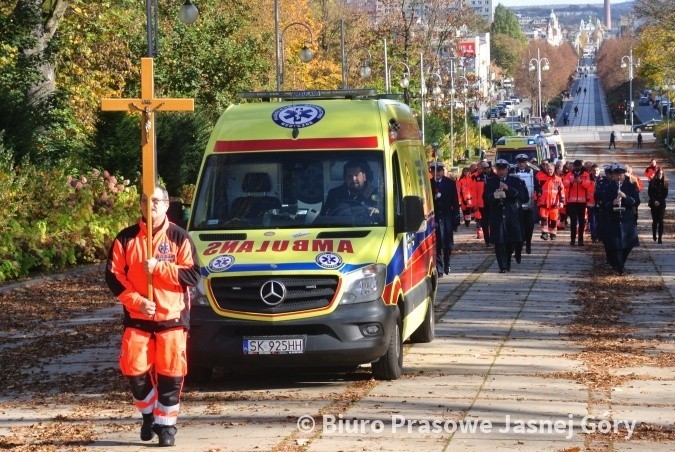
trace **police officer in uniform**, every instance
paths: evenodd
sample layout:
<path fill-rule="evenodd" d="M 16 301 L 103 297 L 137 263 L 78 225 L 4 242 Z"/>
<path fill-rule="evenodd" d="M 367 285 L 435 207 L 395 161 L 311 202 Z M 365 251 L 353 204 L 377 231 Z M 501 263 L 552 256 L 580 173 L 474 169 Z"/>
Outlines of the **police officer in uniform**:
<path fill-rule="evenodd" d="M 521 212 L 522 218 L 522 226 L 523 240 L 525 247 L 525 253 L 531 254 L 531 245 L 535 224 L 538 220 L 538 213 L 535 207 L 534 199 L 535 195 L 541 195 L 541 189 L 536 174 L 538 170 L 531 168 L 528 162 L 528 156 L 525 154 L 518 154 L 516 157 L 517 165 L 510 173 L 523 181 L 527 189 L 528 195 L 527 200 L 522 202 L 522 208 Z"/>
<path fill-rule="evenodd" d="M 626 165 L 618 164 L 613 167 L 612 181 L 608 184 L 603 193 L 601 203 L 605 216 L 604 232 L 605 242 L 608 252 L 609 262 L 612 267 L 620 276 L 624 274 L 626 261 L 633 247 L 638 246 L 639 242 L 635 217 L 635 212 L 640 203 L 639 193 L 637 187 L 626 175 Z"/>
<path fill-rule="evenodd" d="M 511 259 L 514 254 L 516 262 L 520 264 L 523 241 L 521 209 L 521 204 L 528 199 L 528 192 L 524 182 L 520 178 L 508 174 L 509 170 L 509 162 L 500 158 L 496 163 L 496 177 L 487 179 L 484 195 L 484 202 L 490 206 L 490 240 L 495 246 L 495 252 L 500 273 L 504 273 L 511 270 Z"/>
<path fill-rule="evenodd" d="M 448 275 L 450 270 L 450 258 L 454 244 L 454 230 L 459 226 L 460 220 L 460 210 L 457 190 L 455 181 L 445 175 L 445 165 L 441 162 L 431 162 L 430 169 L 433 173 L 431 180 L 436 227 L 437 266 L 443 263 L 443 273 Z"/>

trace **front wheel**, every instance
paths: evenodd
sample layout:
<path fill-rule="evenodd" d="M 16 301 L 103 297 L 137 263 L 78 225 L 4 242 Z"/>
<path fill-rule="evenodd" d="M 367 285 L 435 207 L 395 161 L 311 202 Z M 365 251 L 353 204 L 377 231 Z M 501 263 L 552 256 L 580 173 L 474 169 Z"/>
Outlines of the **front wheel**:
<path fill-rule="evenodd" d="M 403 347 L 401 335 L 401 323 L 400 312 L 397 307 L 397 313 L 394 326 L 393 326 L 389 340 L 389 345 L 385 354 L 376 361 L 371 364 L 371 368 L 374 378 L 378 380 L 396 380 L 401 376 L 403 363 Z"/>
<path fill-rule="evenodd" d="M 435 337 L 435 323 L 433 303 L 430 300 L 426 313 L 424 320 L 421 325 L 417 328 L 410 338 L 411 342 L 416 343 L 428 343 L 433 341 Z"/>

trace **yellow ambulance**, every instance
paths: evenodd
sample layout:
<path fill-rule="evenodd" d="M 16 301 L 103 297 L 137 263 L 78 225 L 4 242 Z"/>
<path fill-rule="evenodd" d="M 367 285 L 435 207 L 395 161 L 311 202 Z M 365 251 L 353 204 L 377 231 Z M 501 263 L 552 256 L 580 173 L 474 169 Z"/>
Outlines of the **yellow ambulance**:
<path fill-rule="evenodd" d="M 188 344 L 189 371 L 194 379 L 208 378 L 213 368 L 284 367 L 321 367 L 345 369 L 368 363 L 377 379 L 396 379 L 401 375 L 403 362 L 402 342 L 428 342 L 434 339 L 433 305 L 437 286 L 433 208 L 426 160 L 416 117 L 407 105 L 369 90 L 331 91 L 243 93 L 248 101 L 228 107 L 216 124 L 206 148 L 187 228 L 197 247 L 202 273 L 201 283 L 191 293 L 191 328 Z"/>

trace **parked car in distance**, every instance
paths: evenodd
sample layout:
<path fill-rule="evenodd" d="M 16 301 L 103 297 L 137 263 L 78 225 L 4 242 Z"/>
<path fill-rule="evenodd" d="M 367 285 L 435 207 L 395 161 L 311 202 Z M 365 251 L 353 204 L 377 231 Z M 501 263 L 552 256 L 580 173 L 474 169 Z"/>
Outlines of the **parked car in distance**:
<path fill-rule="evenodd" d="M 499 109 L 496 107 L 491 107 L 486 113 L 486 118 L 488 119 L 499 118 Z"/>
<path fill-rule="evenodd" d="M 517 105 L 521 103 L 521 99 L 517 96 L 513 95 L 509 98 L 515 103 L 513 104 Z"/>
<path fill-rule="evenodd" d="M 535 135 L 545 133 L 550 133 L 551 131 L 550 127 L 545 123 L 531 123 L 514 130 L 517 134 L 522 135 Z"/>
<path fill-rule="evenodd" d="M 650 102 L 649 103 L 649 98 L 645 96 L 641 96 L 639 102 L 639 106 L 649 106 Z"/>
<path fill-rule="evenodd" d="M 649 131 L 651 131 L 655 129 L 656 125 L 660 124 L 662 120 L 658 119 L 652 119 L 650 120 L 645 122 L 634 126 L 633 129 L 634 132 Z"/>

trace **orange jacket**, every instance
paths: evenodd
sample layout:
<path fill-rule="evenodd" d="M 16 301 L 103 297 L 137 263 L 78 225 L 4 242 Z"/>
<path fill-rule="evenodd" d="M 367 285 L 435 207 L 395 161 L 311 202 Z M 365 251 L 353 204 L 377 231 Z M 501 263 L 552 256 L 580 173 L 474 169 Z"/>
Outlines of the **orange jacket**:
<path fill-rule="evenodd" d="M 463 210 L 470 209 L 473 205 L 472 196 L 473 184 L 473 180 L 469 175 L 460 177 L 457 183 L 458 201 L 459 199 L 460 208 Z"/>
<path fill-rule="evenodd" d="M 637 176 L 633 174 L 630 174 L 630 182 L 636 185 L 638 192 L 642 191 L 644 187 L 644 185 L 640 177 Z"/>
<path fill-rule="evenodd" d="M 565 175 L 563 179 L 563 183 L 565 188 L 565 198 L 566 203 L 586 203 L 588 194 L 587 193 L 586 182 L 590 181 L 590 176 L 586 171 L 582 171 L 577 178 L 574 172 L 570 172 Z"/>
<path fill-rule="evenodd" d="M 539 207 L 550 208 L 559 208 L 564 204 L 565 196 L 565 191 L 563 183 L 560 177 L 554 174 L 550 176 L 547 173 L 540 177 L 540 182 L 542 193 L 537 200 L 537 204 Z"/>
<path fill-rule="evenodd" d="M 585 187 L 586 191 L 586 203 L 588 207 L 594 207 L 595 205 L 595 180 L 589 178 L 588 180 L 584 182 Z"/>
<path fill-rule="evenodd" d="M 187 313 L 189 306 L 188 287 L 195 286 L 199 280 L 199 267 L 195 260 L 196 252 L 195 246 L 186 231 L 166 219 L 159 230 L 153 233 L 153 255 L 158 261 L 152 276 L 153 300 L 156 304 L 156 314 L 151 317 L 140 312 L 140 304 L 148 295 L 148 278 L 143 265 L 147 257 L 147 231 L 145 222 L 141 221 L 122 230 L 115 239 L 109 252 L 106 270 L 106 282 L 113 293 L 123 305 L 125 316 L 124 324 L 142 329 L 153 328 L 155 323 L 164 324 L 168 327 L 177 326 L 189 326 L 189 317 Z"/>
<path fill-rule="evenodd" d="M 481 171 L 472 178 L 473 181 L 472 186 L 472 196 L 473 204 L 474 208 L 484 208 L 483 194 L 485 186 L 485 181 L 486 177 Z M 494 173 L 490 172 L 490 177 L 492 177 Z"/>

